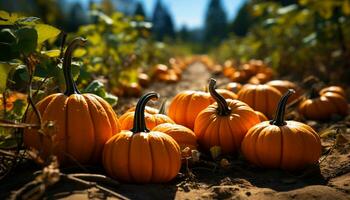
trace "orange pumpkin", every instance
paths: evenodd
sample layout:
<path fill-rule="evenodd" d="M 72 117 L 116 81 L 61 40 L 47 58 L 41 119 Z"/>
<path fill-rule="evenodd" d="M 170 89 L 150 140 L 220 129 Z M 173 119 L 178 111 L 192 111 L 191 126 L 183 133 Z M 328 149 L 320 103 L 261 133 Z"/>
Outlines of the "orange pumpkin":
<path fill-rule="evenodd" d="M 190 129 L 186 127 L 181 125 L 168 123 L 164 123 L 159 125 L 152 129 L 152 131 L 157 131 L 165 133 L 170 136 L 179 144 L 181 151 L 188 147 L 191 150 L 196 150 L 198 145 L 197 144 L 197 139 L 195 133 Z M 183 157 L 187 157 L 191 155 L 187 154 L 183 154 L 182 153 Z"/>
<path fill-rule="evenodd" d="M 226 89 L 235 93 L 238 93 L 241 88 L 242 88 L 242 84 L 241 84 L 237 82 L 231 82 L 227 84 L 225 88 Z"/>
<path fill-rule="evenodd" d="M 147 87 L 150 83 L 151 82 L 149 77 L 148 75 L 144 73 L 140 73 L 139 75 L 138 73 L 138 84 L 143 87 Z"/>
<path fill-rule="evenodd" d="M 278 90 L 271 86 L 265 85 L 257 85 L 247 84 L 239 91 L 238 95 L 238 99 L 246 103 L 255 110 L 262 112 L 264 114 L 270 119 L 272 118 L 275 111 L 275 106 L 278 102 L 280 98 L 282 95 Z"/>
<path fill-rule="evenodd" d="M 289 90 L 289 89 L 293 89 L 295 92 L 295 94 L 291 96 L 288 100 L 288 103 L 290 103 L 294 101 L 299 98 L 302 94 L 302 90 L 295 84 L 294 83 L 287 80 L 273 80 L 268 82 L 265 84 L 271 86 L 275 88 L 281 92 L 281 94 L 283 94 Z"/>
<path fill-rule="evenodd" d="M 307 99 L 300 103 L 299 107 L 299 111 L 305 118 L 313 120 L 321 120 L 328 119 L 334 114 L 342 115 L 343 116 L 347 115 L 348 111 L 348 104 L 346 98 L 339 93 L 339 91 L 334 92 L 328 91 L 323 91 L 320 96 L 314 91 L 312 91 L 311 99 Z"/>
<path fill-rule="evenodd" d="M 301 169 L 308 165 L 317 163 L 321 153 L 321 143 L 318 134 L 308 125 L 295 121 L 284 121 L 284 114 L 288 98 L 294 91 L 289 89 L 286 94 L 281 99 L 278 105 L 275 117 L 272 121 L 265 121 L 258 124 L 251 128 L 244 138 L 242 144 L 242 152 L 246 159 L 256 165 L 268 168 L 280 168 L 286 170 L 296 170 Z"/>
<path fill-rule="evenodd" d="M 155 131 L 148 131 L 144 118 L 144 109 L 146 104 L 150 99 L 160 97 L 157 93 L 150 92 L 141 97 L 136 107 L 134 119 L 134 124 L 132 130 L 124 130 L 114 136 L 107 141 L 104 147 L 103 154 L 103 165 L 108 175 L 118 180 L 127 182 L 140 183 L 162 183 L 167 182 L 174 178 L 179 172 L 181 165 L 181 156 L 180 147 L 173 138 L 163 132 Z"/>
<path fill-rule="evenodd" d="M 258 116 L 261 122 L 264 121 L 268 121 L 268 118 L 262 113 L 258 111 L 255 111 L 255 112 Z"/>
<path fill-rule="evenodd" d="M 266 74 L 262 73 L 257 73 L 257 74 L 251 77 L 248 81 L 248 83 L 255 84 L 263 84 L 270 80 L 270 79 Z"/>
<path fill-rule="evenodd" d="M 148 127 L 151 129 L 152 129 L 158 125 L 161 124 L 166 123 L 170 123 L 174 124 L 175 122 L 170 118 L 166 115 L 162 114 L 159 114 L 159 112 L 155 113 L 153 112 L 156 110 L 148 108 L 148 112 L 146 109 L 145 115 L 145 119 L 147 127 Z M 128 111 L 121 115 L 119 119 L 121 125 L 121 129 L 124 130 L 129 130 L 131 129 L 133 125 L 134 117 L 136 110 L 134 111 Z M 132 108 L 128 110 L 132 110 L 134 108 Z"/>
<path fill-rule="evenodd" d="M 42 118 L 42 124 L 52 121 L 54 126 L 49 134 L 53 135 L 52 141 L 51 138 L 44 136 L 35 129 L 25 129 L 24 134 L 24 144 L 28 147 L 34 148 L 40 152 L 40 156 L 45 159 L 52 154 L 56 155 L 61 165 L 64 165 L 79 162 L 80 164 L 95 163 L 100 162 L 103 145 L 111 136 L 120 131 L 120 125 L 116 115 L 110 105 L 103 99 L 93 94 L 80 94 L 73 80 L 72 75 L 70 70 L 71 66 L 71 58 L 73 50 L 78 46 L 83 45 L 86 40 L 79 38 L 75 38 L 69 45 L 65 53 L 63 63 L 63 70 L 66 83 L 66 89 L 65 93 L 58 93 L 50 95 L 38 102 L 36 106 Z M 35 113 L 31 109 L 27 116 L 26 122 L 32 124 L 40 123 Z"/>
<path fill-rule="evenodd" d="M 246 104 L 240 101 L 231 99 L 226 99 L 215 91 L 215 87 L 216 81 L 211 78 L 209 86 L 209 92 L 216 102 L 200 112 L 195 121 L 194 131 L 202 148 L 207 151 L 212 147 L 217 146 L 221 146 L 222 153 L 226 154 L 235 153 L 240 147 L 241 142 L 244 136 L 251 127 L 260 122 L 259 118 L 255 112 Z"/>
<path fill-rule="evenodd" d="M 324 88 L 318 93 L 321 95 L 326 94 L 324 93 L 328 92 L 336 93 L 344 97 L 345 98 L 346 98 L 346 94 L 343 88 L 338 86 L 331 86 Z"/>
<path fill-rule="evenodd" d="M 194 126 L 194 122 L 198 114 L 205 108 L 214 102 L 209 93 L 200 91 L 196 91 L 186 90 L 188 91 L 183 91 L 179 93 L 174 97 L 169 106 L 168 114 L 170 118 L 174 120 L 178 124 L 180 124 L 189 128 L 193 130 Z M 232 92 L 228 91 L 224 89 L 219 89 L 219 93 L 225 97 L 223 98 L 237 99 L 237 95 Z"/>

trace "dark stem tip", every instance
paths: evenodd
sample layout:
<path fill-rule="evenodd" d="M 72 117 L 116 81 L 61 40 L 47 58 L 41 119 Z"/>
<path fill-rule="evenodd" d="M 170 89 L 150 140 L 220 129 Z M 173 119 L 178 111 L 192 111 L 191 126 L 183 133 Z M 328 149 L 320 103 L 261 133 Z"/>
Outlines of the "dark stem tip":
<path fill-rule="evenodd" d="M 291 95 L 295 93 L 295 90 L 291 89 L 288 89 L 288 90 L 281 98 L 277 106 L 276 113 L 276 114 L 273 120 L 270 121 L 271 126 L 272 125 L 281 126 L 286 125 L 286 122 L 284 121 L 285 111 L 288 99 Z"/>
<path fill-rule="evenodd" d="M 212 97 L 216 101 L 218 106 L 217 110 L 219 115 L 222 116 L 226 116 L 230 114 L 231 112 L 230 108 L 229 108 L 227 103 L 224 97 L 219 94 L 215 89 L 216 85 L 216 80 L 212 78 L 211 77 L 209 84 L 209 92 Z"/>

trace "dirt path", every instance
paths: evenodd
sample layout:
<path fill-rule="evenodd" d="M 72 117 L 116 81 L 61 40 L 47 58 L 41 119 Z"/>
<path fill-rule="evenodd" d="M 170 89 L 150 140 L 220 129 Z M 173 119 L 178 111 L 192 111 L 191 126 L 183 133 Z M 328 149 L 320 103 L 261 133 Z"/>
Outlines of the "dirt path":
<path fill-rule="evenodd" d="M 167 184 L 148 184 L 144 185 L 126 184 L 122 183 L 112 187 L 105 185 L 114 191 L 119 193 L 130 199 L 251 199 L 284 199 L 288 200 L 295 199 L 350 199 L 350 116 L 336 123 L 324 124 L 316 129 L 320 131 L 321 127 L 340 124 L 345 127 L 340 135 L 328 137 L 322 140 L 324 152 L 320 166 L 314 166 L 297 173 L 290 173 L 279 170 L 271 170 L 261 169 L 246 163 L 241 156 L 228 158 L 231 163 L 231 165 L 225 169 L 208 164 L 202 163 L 191 165 L 190 170 L 193 176 L 186 176 L 187 171 L 182 169 L 181 174 L 174 180 Z M 196 64 L 191 66 L 184 72 L 182 81 L 177 84 L 168 84 L 156 82 L 146 90 L 160 92 L 161 97 L 171 98 L 179 91 L 187 89 L 200 89 L 207 84 L 210 75 L 202 64 Z M 103 199 L 108 196 L 96 190 L 95 186 L 87 187 L 72 183 L 66 180 L 59 181 L 59 183 L 47 190 L 47 198 L 81 198 L 94 197 L 98 199 Z M 11 190 L 15 190 L 33 178 L 32 173 L 40 168 L 29 162 L 22 165 L 10 176 L 1 183 L 0 192 L 0 200 L 8 196 Z M 123 104 L 128 105 L 131 103 L 136 103 L 137 98 L 121 98 L 119 103 L 118 114 L 127 108 L 122 106 Z M 103 173 L 103 169 L 94 167 L 87 172 L 99 173 Z M 81 169 L 61 169 L 66 173 L 70 172 L 81 173 Z"/>

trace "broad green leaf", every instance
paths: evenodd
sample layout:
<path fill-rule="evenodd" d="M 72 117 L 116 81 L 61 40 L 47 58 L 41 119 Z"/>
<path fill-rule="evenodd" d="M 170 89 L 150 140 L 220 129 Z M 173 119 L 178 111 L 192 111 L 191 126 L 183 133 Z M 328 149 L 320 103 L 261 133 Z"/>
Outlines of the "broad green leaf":
<path fill-rule="evenodd" d="M 41 54 L 45 55 L 52 58 L 57 57 L 60 55 L 60 50 L 56 49 L 55 50 L 41 51 Z"/>
<path fill-rule="evenodd" d="M 34 52 L 36 50 L 38 37 L 37 31 L 35 29 L 31 28 L 23 27 L 25 28 L 18 29 L 16 33 L 18 40 L 17 47 L 19 52 L 28 53 Z"/>
<path fill-rule="evenodd" d="M 113 95 L 109 93 L 106 93 L 108 94 L 104 97 L 103 98 L 113 107 L 117 105 L 118 101 L 118 97 Z"/>
<path fill-rule="evenodd" d="M 0 11 L 0 25 L 11 25 L 15 24 L 15 23 L 18 18 L 17 14 L 13 13 L 9 13 L 5 11 Z"/>
<path fill-rule="evenodd" d="M 3 93 L 5 91 L 7 82 L 8 75 L 12 67 L 11 65 L 4 63 L 0 63 L 0 93 Z"/>
<path fill-rule="evenodd" d="M 58 29 L 52 26 L 44 24 L 38 24 L 34 26 L 37 32 L 38 36 L 38 38 L 37 43 L 40 44 L 45 41 L 51 38 L 53 38 L 57 36 L 61 31 Z"/>

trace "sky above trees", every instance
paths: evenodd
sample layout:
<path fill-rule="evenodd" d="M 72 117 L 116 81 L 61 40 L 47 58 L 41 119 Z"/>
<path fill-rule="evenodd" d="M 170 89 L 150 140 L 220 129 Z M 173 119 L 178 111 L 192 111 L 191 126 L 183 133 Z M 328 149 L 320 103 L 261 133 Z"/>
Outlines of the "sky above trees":
<path fill-rule="evenodd" d="M 184 25 L 191 29 L 203 27 L 205 19 L 206 11 L 210 0 L 162 0 L 163 4 L 169 9 L 169 11 L 173 18 L 175 24 L 175 28 L 178 30 Z M 222 0 L 223 7 L 230 21 L 236 16 L 238 10 L 245 1 L 246 0 Z M 156 0 L 139 0 L 141 1 L 145 9 L 147 17 L 152 17 L 152 14 L 155 7 Z M 74 2 L 79 1 L 86 5 L 88 4 L 89 0 L 65 0 L 69 2 Z M 99 2 L 101 0 L 94 0 L 95 2 Z"/>

